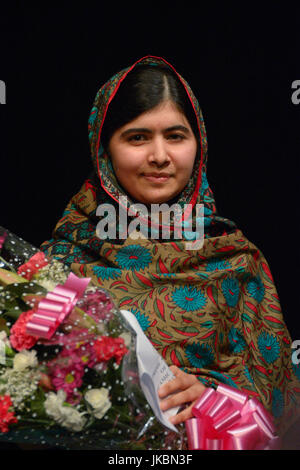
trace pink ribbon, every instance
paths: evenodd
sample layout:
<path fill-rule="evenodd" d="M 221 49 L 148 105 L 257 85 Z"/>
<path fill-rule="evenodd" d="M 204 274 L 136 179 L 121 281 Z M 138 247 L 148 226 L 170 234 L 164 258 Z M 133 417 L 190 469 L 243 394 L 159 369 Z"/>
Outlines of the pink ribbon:
<path fill-rule="evenodd" d="M 39 302 L 37 310 L 32 316 L 26 327 L 26 332 L 27 334 L 44 338 L 50 339 L 60 325 L 75 306 L 80 297 L 81 297 L 90 281 L 90 278 L 80 278 L 72 273 L 70 273 L 64 285 L 57 285 L 52 292 L 48 292 L 45 298 Z"/>
<path fill-rule="evenodd" d="M 271 415 L 267 412 L 260 402 L 255 398 L 250 399 L 246 393 L 223 384 L 218 386 L 216 391 L 212 388 L 207 388 L 203 394 L 193 407 L 192 412 L 195 417 L 186 421 L 186 428 L 188 440 L 188 446 L 190 450 L 261 450 L 278 449 L 280 445 L 280 441 L 279 437 L 275 435 L 275 429 Z"/>

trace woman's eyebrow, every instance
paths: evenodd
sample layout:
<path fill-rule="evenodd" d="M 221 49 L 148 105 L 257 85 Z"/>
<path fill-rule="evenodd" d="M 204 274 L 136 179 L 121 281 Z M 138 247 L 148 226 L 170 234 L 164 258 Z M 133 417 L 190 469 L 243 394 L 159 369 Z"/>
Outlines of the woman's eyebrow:
<path fill-rule="evenodd" d="M 126 135 L 133 133 L 152 133 L 152 130 L 147 128 L 130 128 L 121 133 L 121 137 L 126 137 Z M 190 131 L 186 126 L 180 125 L 176 125 L 167 128 L 162 131 L 164 132 L 181 131 L 187 134 L 191 133 L 190 132 Z"/>
<path fill-rule="evenodd" d="M 178 130 L 183 132 L 187 134 L 191 133 L 190 132 L 190 131 L 186 126 L 180 125 L 176 125 L 165 129 L 164 131 L 166 132 L 170 132 Z"/>
<path fill-rule="evenodd" d="M 151 133 L 151 130 L 146 128 L 130 128 L 121 133 L 121 137 L 124 137 L 129 134 L 134 133 Z"/>

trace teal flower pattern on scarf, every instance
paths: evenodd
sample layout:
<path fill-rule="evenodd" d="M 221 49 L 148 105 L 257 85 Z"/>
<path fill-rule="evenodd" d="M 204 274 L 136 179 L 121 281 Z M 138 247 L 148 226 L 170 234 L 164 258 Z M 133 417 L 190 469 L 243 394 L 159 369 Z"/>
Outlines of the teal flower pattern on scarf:
<path fill-rule="evenodd" d="M 205 170 L 203 170 L 202 173 L 201 190 L 201 195 L 203 195 L 205 191 L 209 188 L 209 184 L 207 178 L 207 176 Z"/>
<path fill-rule="evenodd" d="M 241 353 L 245 348 L 246 347 L 246 343 L 242 334 L 237 328 L 233 327 L 232 327 L 229 332 L 228 337 L 230 345 L 229 347 L 231 352 L 237 353 Z"/>
<path fill-rule="evenodd" d="M 195 287 L 191 286 L 185 286 L 175 289 L 175 290 L 172 296 L 172 300 L 176 303 L 177 306 L 187 311 L 194 311 L 200 309 L 204 307 L 206 303 L 206 299 L 200 290 Z"/>
<path fill-rule="evenodd" d="M 204 209 L 204 214 L 205 216 L 209 216 L 213 214 L 211 213 L 213 213 L 211 209 L 205 206 Z"/>
<path fill-rule="evenodd" d="M 53 254 L 66 254 L 70 252 L 69 244 L 65 244 L 65 245 L 62 243 L 55 245 L 54 244 L 52 251 Z"/>
<path fill-rule="evenodd" d="M 280 417 L 282 415 L 284 406 L 284 400 L 283 395 L 280 389 L 276 388 L 273 389 L 272 398 L 272 413 L 275 417 L 276 418 Z"/>
<path fill-rule="evenodd" d="M 142 314 L 139 310 L 135 309 L 131 309 L 130 311 L 134 314 L 140 325 L 143 331 L 146 331 L 149 326 L 150 326 L 151 322 L 149 318 L 149 317 L 144 314 Z"/>
<path fill-rule="evenodd" d="M 94 106 L 91 111 L 88 121 L 89 124 L 92 125 L 93 125 L 97 116 L 98 112 L 98 108 Z"/>
<path fill-rule="evenodd" d="M 85 222 L 81 224 L 79 229 L 78 230 L 77 235 L 77 239 L 79 240 L 90 239 L 94 231 L 93 227 L 87 222 Z"/>
<path fill-rule="evenodd" d="M 93 259 L 93 258 L 92 254 L 89 254 L 83 250 L 78 246 L 73 245 L 73 249 L 72 253 L 69 253 L 67 257 L 64 258 L 63 262 L 67 264 L 70 264 L 75 262 L 85 264 L 89 259 L 91 263 Z"/>
<path fill-rule="evenodd" d="M 151 262 L 152 257 L 149 250 L 139 245 L 130 245 L 120 249 L 117 254 L 116 257 L 117 264 L 122 268 L 125 269 L 138 270 L 145 269 Z"/>
<path fill-rule="evenodd" d="M 212 349 L 209 344 L 202 344 L 194 342 L 186 347 L 185 353 L 190 363 L 193 367 L 200 368 L 205 367 L 214 362 L 214 354 Z"/>
<path fill-rule="evenodd" d="M 236 306 L 238 302 L 240 289 L 239 288 L 239 284 L 237 280 L 233 279 L 229 278 L 231 279 L 226 279 L 222 282 L 221 286 L 223 294 L 225 298 L 226 302 L 229 307 L 234 307 Z"/>
<path fill-rule="evenodd" d="M 108 267 L 102 266 L 94 266 L 93 268 L 93 272 L 94 272 L 96 276 L 102 280 L 116 279 L 120 277 L 121 275 L 121 270 L 117 268 Z"/>
<path fill-rule="evenodd" d="M 235 388 L 239 388 L 237 386 L 230 376 L 226 374 L 211 370 L 209 372 L 210 375 L 218 380 L 223 383 L 233 387 Z"/>
<path fill-rule="evenodd" d="M 257 276 L 256 275 L 247 285 L 247 289 L 249 296 L 253 297 L 259 303 L 263 300 L 265 293 L 265 288 L 263 283 L 261 279 Z"/>
<path fill-rule="evenodd" d="M 69 241 L 75 242 L 75 233 L 74 233 L 77 228 L 77 226 L 76 224 L 65 222 L 67 223 L 62 224 L 60 228 L 63 231 L 65 231 L 65 238 Z"/>
<path fill-rule="evenodd" d="M 258 339 L 258 347 L 265 361 L 269 364 L 273 363 L 279 356 L 280 352 L 280 346 L 279 341 L 276 337 L 275 335 L 271 335 L 266 331 L 262 331 L 259 336 Z"/>
<path fill-rule="evenodd" d="M 206 269 L 206 271 L 213 272 L 211 271 L 221 270 L 229 268 L 231 268 L 231 264 L 229 262 L 217 259 L 212 259 L 211 261 L 207 262 Z"/>
<path fill-rule="evenodd" d="M 209 227 L 210 226 L 212 222 L 210 218 L 206 217 L 204 217 L 204 225 L 205 227 Z"/>

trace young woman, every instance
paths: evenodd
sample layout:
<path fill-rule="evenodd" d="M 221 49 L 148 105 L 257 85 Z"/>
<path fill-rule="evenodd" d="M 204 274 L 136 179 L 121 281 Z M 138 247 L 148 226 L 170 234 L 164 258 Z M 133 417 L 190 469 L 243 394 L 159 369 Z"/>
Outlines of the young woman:
<path fill-rule="evenodd" d="M 135 314 L 148 338 L 172 368 L 176 378 L 160 389 L 162 410 L 181 404 L 183 408 L 172 420 L 176 424 L 191 417 L 191 406 L 205 388 L 224 383 L 257 397 L 274 416 L 280 432 L 286 428 L 291 416 L 296 414 L 299 370 L 292 362 L 291 339 L 284 322 L 276 289 L 268 264 L 260 250 L 250 242 L 232 221 L 218 215 L 213 195 L 207 180 L 207 140 L 201 111 L 198 102 L 186 81 L 162 58 L 147 56 L 113 76 L 98 92 L 89 118 L 89 135 L 94 172 L 70 201 L 54 230 L 52 239 L 43 243 L 41 248 L 49 255 L 68 264 L 77 275 L 91 277 L 94 283 L 108 289 L 118 307 L 129 310 Z M 190 212 L 190 224 L 183 238 L 178 236 L 178 218 L 170 212 L 170 234 L 161 230 L 165 219 L 153 219 L 149 210 L 153 204 L 164 204 Z M 197 233 L 197 215 L 189 210 L 198 204 L 204 205 L 204 232 L 202 247 L 190 249 L 190 232 Z M 136 217 L 128 209 L 136 204 L 144 222 L 141 232 L 127 230 Z M 105 239 L 103 233 L 106 222 L 110 239 Z M 180 218 L 181 227 L 186 229 L 185 218 Z M 105 213 L 99 207 L 108 209 Z"/>

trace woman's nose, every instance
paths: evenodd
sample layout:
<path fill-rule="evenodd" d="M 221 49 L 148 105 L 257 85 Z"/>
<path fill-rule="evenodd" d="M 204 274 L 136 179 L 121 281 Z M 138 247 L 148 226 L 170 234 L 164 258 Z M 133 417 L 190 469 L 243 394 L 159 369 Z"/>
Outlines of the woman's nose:
<path fill-rule="evenodd" d="M 154 162 L 160 166 L 162 165 L 166 162 L 170 161 L 170 160 L 168 152 L 167 147 L 163 139 L 157 139 L 154 140 L 149 148 L 149 152 L 148 159 L 150 163 Z"/>

